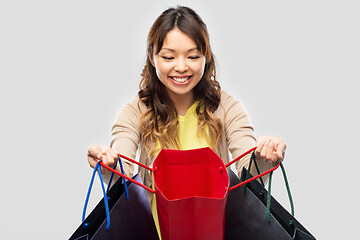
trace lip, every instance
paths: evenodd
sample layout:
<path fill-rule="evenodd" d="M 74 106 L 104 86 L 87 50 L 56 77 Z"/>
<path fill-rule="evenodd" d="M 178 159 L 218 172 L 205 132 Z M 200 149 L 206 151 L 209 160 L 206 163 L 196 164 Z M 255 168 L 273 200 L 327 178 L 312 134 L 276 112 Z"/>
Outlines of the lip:
<path fill-rule="evenodd" d="M 192 75 L 188 75 L 190 76 L 173 76 L 169 77 L 174 84 L 177 85 L 187 85 L 191 80 L 192 79 Z M 178 78 L 184 78 L 188 77 L 189 79 L 186 81 L 181 83 L 174 80 L 173 77 Z"/>

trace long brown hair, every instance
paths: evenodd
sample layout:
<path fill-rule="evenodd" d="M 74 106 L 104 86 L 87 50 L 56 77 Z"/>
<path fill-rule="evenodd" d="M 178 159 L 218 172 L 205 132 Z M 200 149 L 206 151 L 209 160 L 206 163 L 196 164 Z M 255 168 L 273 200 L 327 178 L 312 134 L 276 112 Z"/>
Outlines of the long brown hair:
<path fill-rule="evenodd" d="M 147 58 L 145 66 L 141 75 L 142 77 L 140 84 L 139 99 L 148 107 L 141 117 L 142 141 L 150 157 L 155 154 L 155 143 L 158 140 L 162 148 L 180 148 L 179 140 L 177 136 L 177 129 L 178 123 L 176 110 L 167 94 L 165 87 L 158 78 L 154 66 L 151 64 L 153 56 L 160 51 L 167 33 L 172 29 L 177 28 L 184 33 L 191 37 L 195 42 L 200 51 L 206 58 L 205 68 L 203 76 L 197 85 L 193 89 L 195 100 L 199 101 L 196 111 L 198 118 L 198 134 L 203 134 L 210 144 L 213 149 L 217 148 L 222 130 L 222 125 L 220 120 L 214 117 L 213 113 L 218 108 L 220 101 L 220 85 L 216 80 L 216 73 L 214 56 L 211 50 L 209 40 L 209 35 L 205 24 L 197 13 L 188 7 L 179 6 L 176 8 L 169 8 L 162 13 L 153 24 L 149 32 L 147 42 Z M 206 133 L 206 129 L 208 129 L 210 136 Z"/>

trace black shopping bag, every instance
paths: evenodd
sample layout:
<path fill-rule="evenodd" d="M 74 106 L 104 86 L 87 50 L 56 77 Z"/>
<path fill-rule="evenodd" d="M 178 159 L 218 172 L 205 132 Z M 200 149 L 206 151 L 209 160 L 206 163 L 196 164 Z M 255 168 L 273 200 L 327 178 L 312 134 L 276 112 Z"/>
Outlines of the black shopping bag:
<path fill-rule="evenodd" d="M 110 225 L 108 230 L 106 230 L 107 220 L 104 198 L 102 199 L 88 216 L 77 229 L 70 238 L 70 240 L 95 240 L 136 239 L 145 239 L 154 240 L 159 239 L 151 211 L 149 202 L 147 198 L 145 190 L 141 187 L 128 181 L 127 184 L 128 200 L 125 195 L 125 188 L 122 182 L 122 178 L 119 179 L 110 189 L 107 193 L 108 205 L 110 213 Z M 133 179 L 139 182 L 143 182 L 138 174 L 133 177 Z"/>
<path fill-rule="evenodd" d="M 228 240 L 234 239 L 255 240 L 286 240 L 290 239 L 299 240 L 314 240 L 315 238 L 284 208 L 270 195 L 270 206 L 268 202 L 268 191 L 257 181 L 252 181 L 245 185 L 229 192 L 226 208 L 225 233 L 225 239 Z M 230 182 L 230 187 L 235 185 L 248 179 L 246 176 L 251 176 L 247 169 L 244 168 L 241 175 L 241 180 L 230 168 L 228 171 Z M 271 180 L 269 180 L 269 184 L 271 184 Z"/>

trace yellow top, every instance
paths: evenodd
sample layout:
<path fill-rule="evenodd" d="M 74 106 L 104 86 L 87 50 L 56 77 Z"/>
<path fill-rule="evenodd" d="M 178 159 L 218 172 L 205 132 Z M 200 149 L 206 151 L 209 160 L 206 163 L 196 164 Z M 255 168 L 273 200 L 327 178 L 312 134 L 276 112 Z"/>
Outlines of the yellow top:
<path fill-rule="evenodd" d="M 187 150 L 208 147 L 210 147 L 210 145 L 203 134 L 198 134 L 198 118 L 196 112 L 196 108 L 199 102 L 197 101 L 189 108 L 184 116 L 178 115 L 178 120 L 179 122 L 177 131 L 180 145 L 180 150 Z M 155 148 L 156 149 L 155 154 L 156 156 L 160 152 L 161 148 L 159 140 L 158 142 L 157 140 Z M 210 135 L 207 127 L 206 132 L 208 136 Z"/>
<path fill-rule="evenodd" d="M 188 109 L 185 116 L 178 116 L 179 125 L 178 126 L 178 136 L 181 150 L 186 150 L 199 148 L 208 147 L 210 146 L 208 142 L 201 132 L 198 136 L 198 118 L 196 112 L 196 108 L 198 105 L 198 101 L 197 101 Z M 208 128 L 207 130 L 207 134 L 209 137 Z"/>
<path fill-rule="evenodd" d="M 181 150 L 187 150 L 199 148 L 210 147 L 210 145 L 203 134 L 198 134 L 198 118 L 196 112 L 196 108 L 199 102 L 197 100 L 187 111 L 185 116 L 178 115 L 178 119 L 179 123 L 177 131 Z M 152 198 L 151 205 L 153 216 L 158 233 L 160 240 L 161 238 L 160 229 L 158 219 L 156 204 L 156 198 Z M 157 140 L 156 149 L 157 149 L 161 149 L 160 144 Z M 209 137 L 208 128 L 206 128 L 206 132 Z M 156 155 L 160 152 L 157 150 Z M 154 179 L 151 180 L 154 181 Z"/>

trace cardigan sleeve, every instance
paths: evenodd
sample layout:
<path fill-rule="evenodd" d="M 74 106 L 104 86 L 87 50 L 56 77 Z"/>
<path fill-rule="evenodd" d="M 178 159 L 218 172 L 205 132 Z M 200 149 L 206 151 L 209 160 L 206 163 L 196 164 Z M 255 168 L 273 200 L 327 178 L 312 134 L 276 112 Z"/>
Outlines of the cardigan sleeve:
<path fill-rule="evenodd" d="M 222 95 L 224 107 L 224 124 L 225 134 L 229 149 L 234 160 L 237 157 L 248 150 L 256 146 L 256 140 L 253 126 L 252 125 L 247 111 L 243 105 L 237 100 L 235 98 L 224 92 Z M 239 176 L 241 174 L 243 167 L 248 168 L 250 160 L 251 154 L 248 154 L 234 164 Z M 261 173 L 271 168 L 271 164 L 261 161 L 257 161 Z M 257 175 L 256 167 L 252 167 L 251 170 L 252 175 Z M 266 182 L 268 179 L 268 175 L 262 178 Z"/>
<path fill-rule="evenodd" d="M 135 159 L 137 150 L 140 142 L 140 120 L 141 112 L 138 106 L 138 96 L 133 101 L 125 105 L 118 113 L 115 119 L 112 129 L 112 139 L 110 147 L 114 149 L 121 154 L 126 156 L 132 159 Z M 132 177 L 134 171 L 134 167 L 133 163 L 125 159 L 122 160 L 124 171 L 126 176 Z"/>
<path fill-rule="evenodd" d="M 246 151 L 250 149 L 256 145 L 256 140 L 253 127 L 250 121 L 248 113 L 244 106 L 237 100 L 232 96 L 222 91 L 222 99 L 224 111 L 224 128 L 225 134 L 229 149 L 233 159 L 237 157 Z M 235 167 L 237 170 L 239 177 L 243 167 L 248 167 L 251 154 L 249 154 L 241 159 L 235 163 Z"/>

